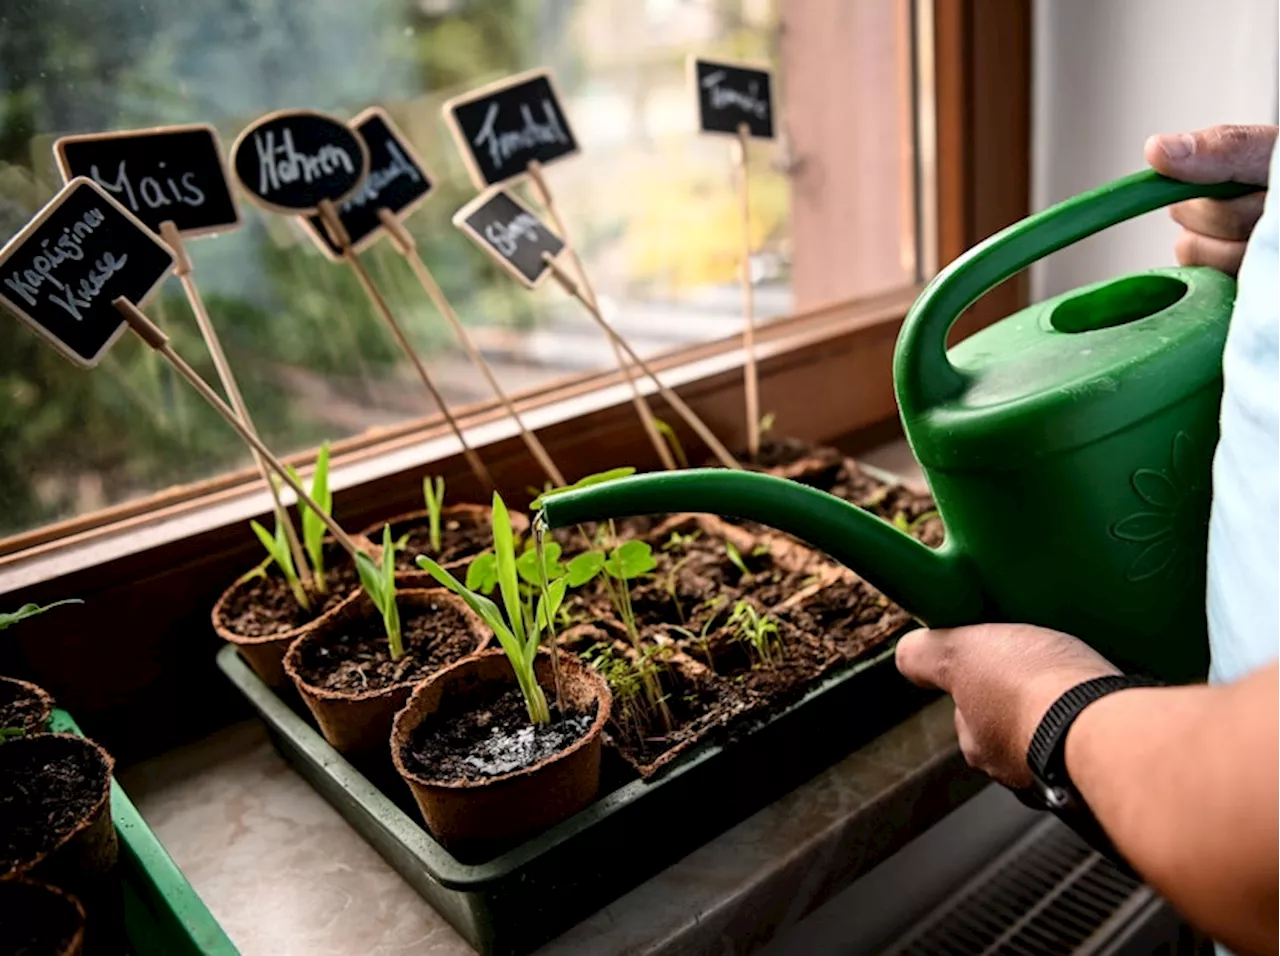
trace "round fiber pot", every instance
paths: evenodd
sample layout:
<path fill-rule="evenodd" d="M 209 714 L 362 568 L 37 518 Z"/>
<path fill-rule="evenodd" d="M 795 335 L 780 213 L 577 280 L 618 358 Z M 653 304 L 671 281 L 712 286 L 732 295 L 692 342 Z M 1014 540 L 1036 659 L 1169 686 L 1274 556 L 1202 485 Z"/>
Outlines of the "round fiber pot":
<path fill-rule="evenodd" d="M 382 542 L 383 526 L 389 525 L 395 541 L 408 534 L 407 546 L 397 554 L 397 574 L 407 587 L 440 587 L 429 573 L 419 569 L 414 560 L 420 554 L 431 556 L 449 571 L 464 567 L 478 554 L 492 547 L 492 508 L 487 505 L 463 503 L 446 506 L 441 513 L 441 550 L 439 555 L 432 552 L 429 542 L 429 512 L 422 510 L 402 514 L 370 526 L 361 532 L 372 541 Z M 529 520 L 526 515 L 512 510 L 510 518 L 515 535 L 520 538 L 529 531 Z"/>
<path fill-rule="evenodd" d="M 43 731 L 46 727 L 54 705 L 53 698 L 42 688 L 34 684 L 13 678 L 0 677 L 0 728 L 20 728 L 27 734 Z"/>
<path fill-rule="evenodd" d="M 212 611 L 212 624 L 219 637 L 237 646 L 240 653 L 263 681 L 271 687 L 287 686 L 288 680 L 283 668 L 283 658 L 291 643 L 323 622 L 335 616 L 342 607 L 354 600 L 361 584 L 353 562 L 344 550 L 330 538 L 324 545 L 330 596 L 311 618 L 298 606 L 282 577 L 269 568 L 266 580 L 259 576 L 245 576 L 238 580 L 220 596 Z M 279 612 L 277 620 L 254 621 L 250 612 L 256 602 L 267 602 Z M 356 545 L 376 556 L 381 550 L 360 536 L 354 536 Z"/>
<path fill-rule="evenodd" d="M 588 713 L 594 703 L 596 712 L 585 732 L 567 746 L 524 768 L 488 778 L 437 779 L 420 771 L 420 762 L 409 754 L 419 727 L 429 734 L 432 718 L 463 714 L 488 702 L 504 691 L 518 687 L 512 667 L 502 650 L 489 650 L 451 666 L 416 687 L 406 707 L 397 714 L 392 732 L 392 758 L 400 775 L 409 784 L 426 825 L 439 841 L 451 847 L 472 846 L 536 834 L 592 804 L 600 787 L 601 733 L 609 716 L 612 699 L 605 679 L 573 657 L 560 656 L 560 669 L 564 700 L 574 710 Z M 555 713 L 552 660 L 544 651 L 535 662 L 535 673 Z"/>
<path fill-rule="evenodd" d="M 406 652 L 398 666 L 391 662 L 381 615 L 363 591 L 339 612 L 299 638 L 288 648 L 283 665 L 330 746 L 351 757 L 386 750 L 393 719 L 417 684 L 444 667 L 487 646 L 492 633 L 459 597 L 443 590 L 407 589 L 396 594 Z"/>
<path fill-rule="evenodd" d="M 42 956 L 80 956 L 84 945 L 85 911 L 77 899 L 55 887 L 31 881 L 15 880 L 0 881 L 0 945 L 4 946 L 4 952 L 38 954 Z"/>
<path fill-rule="evenodd" d="M 0 831 L 0 880 L 28 874 L 60 885 L 77 887 L 112 869 L 119 851 L 109 805 L 113 758 L 96 743 L 76 735 L 39 733 L 11 739 L 0 745 Z"/>

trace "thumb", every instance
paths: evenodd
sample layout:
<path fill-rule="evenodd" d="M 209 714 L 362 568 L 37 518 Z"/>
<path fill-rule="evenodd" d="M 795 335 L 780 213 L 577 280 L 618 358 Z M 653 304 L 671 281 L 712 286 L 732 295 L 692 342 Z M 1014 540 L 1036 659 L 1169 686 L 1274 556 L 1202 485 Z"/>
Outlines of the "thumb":
<path fill-rule="evenodd" d="M 895 650 L 895 663 L 900 673 L 911 682 L 919 686 L 949 691 L 948 683 L 951 655 L 950 631 L 919 628 L 909 632 L 900 638 Z"/>
<path fill-rule="evenodd" d="M 1221 125 L 1191 132 L 1155 135 L 1148 138 L 1144 147 L 1144 156 L 1149 165 L 1163 175 L 1186 182 L 1211 183 L 1231 181 L 1257 185 L 1267 185 L 1270 160 L 1277 139 L 1277 127 L 1264 125 Z"/>

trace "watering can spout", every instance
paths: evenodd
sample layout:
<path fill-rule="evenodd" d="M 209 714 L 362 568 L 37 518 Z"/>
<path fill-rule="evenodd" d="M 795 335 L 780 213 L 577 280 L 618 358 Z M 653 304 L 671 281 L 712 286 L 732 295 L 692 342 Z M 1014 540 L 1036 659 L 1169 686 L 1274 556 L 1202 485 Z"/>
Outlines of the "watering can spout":
<path fill-rule="evenodd" d="M 636 476 L 543 496 L 542 513 L 548 528 L 634 515 L 682 512 L 700 512 L 759 522 L 792 534 L 844 564 L 914 616 L 931 626 L 944 627 L 977 622 L 983 618 L 984 602 L 975 571 L 966 557 L 946 545 L 935 551 L 863 509 L 814 488 L 766 474 L 720 469 L 700 469 Z"/>

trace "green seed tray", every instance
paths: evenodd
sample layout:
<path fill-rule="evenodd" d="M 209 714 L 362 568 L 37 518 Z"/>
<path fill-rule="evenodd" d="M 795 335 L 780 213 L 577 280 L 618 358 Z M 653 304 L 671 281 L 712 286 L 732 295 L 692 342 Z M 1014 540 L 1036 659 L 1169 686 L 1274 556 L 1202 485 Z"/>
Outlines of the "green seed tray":
<path fill-rule="evenodd" d="M 331 748 L 306 718 L 300 701 L 287 702 L 259 679 L 230 644 L 218 652 L 218 665 L 264 720 L 278 750 L 459 933 L 483 954 L 520 954 L 534 949 L 907 717 L 935 695 L 912 687 L 896 672 L 891 643 L 873 657 L 853 663 L 822 681 L 791 705 L 754 725 L 735 729 L 732 740 L 709 740 L 690 750 L 664 772 L 649 780 L 618 780 L 606 749 L 604 796 L 579 814 L 495 857 L 479 862 L 459 860 L 438 844 L 422 826 L 407 786 L 393 773 L 358 769 Z"/>
<path fill-rule="evenodd" d="M 113 778 L 111 792 L 111 811 L 119 842 L 120 905 L 127 956 L 238 956 L 238 951 L 202 902 L 119 784 Z M 83 735 L 69 713 L 55 709 L 49 723 L 50 731 Z"/>

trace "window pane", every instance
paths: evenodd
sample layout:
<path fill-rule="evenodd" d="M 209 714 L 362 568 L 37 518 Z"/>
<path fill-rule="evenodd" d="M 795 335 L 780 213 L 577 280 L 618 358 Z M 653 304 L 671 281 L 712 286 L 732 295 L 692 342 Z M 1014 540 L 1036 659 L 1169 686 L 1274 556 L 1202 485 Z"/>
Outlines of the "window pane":
<path fill-rule="evenodd" d="M 225 150 L 244 125 L 273 108 L 311 107 L 347 117 L 375 102 L 386 106 L 437 178 L 436 193 L 406 221 L 426 261 L 512 393 L 612 364 L 609 345 L 581 307 L 551 286 L 527 294 L 451 227 L 450 216 L 475 193 L 439 114 L 444 99 L 517 71 L 551 67 L 583 152 L 546 169 L 554 194 L 607 313 L 642 355 L 734 334 L 743 323 L 738 268 L 741 211 L 728 138 L 698 136 L 684 62 L 688 53 L 772 63 L 778 74 L 782 137 L 750 146 L 750 188 L 756 315 L 766 320 L 823 296 L 860 294 L 910 280 L 899 258 L 879 247 L 908 238 L 900 212 L 911 193 L 904 170 L 902 74 L 895 0 L 858 4 L 767 0 L 366 0 L 7 0 L 0 9 L 0 237 L 12 235 L 60 185 L 50 145 L 61 134 L 194 122 L 215 124 Z M 244 224 L 235 232 L 188 242 L 196 278 L 264 441 L 282 455 L 432 413 L 433 406 L 346 267 L 328 262 L 292 222 L 241 201 Z M 127 336 L 92 373 L 78 371 L 7 315 L 0 323 L 0 536 L 249 465 L 248 454 L 232 432 L 151 353 Z M 452 406 L 491 398 L 401 258 L 383 241 L 363 257 Z M 209 380 L 217 380 L 178 283 L 171 279 L 147 309 Z M 828 16 L 859 53 L 838 56 L 837 92 L 821 87 L 821 66 L 840 45 L 822 23 Z M 840 203 L 821 213 L 837 180 L 879 176 L 871 192 L 835 191 Z M 802 248 L 812 276 L 837 276 L 792 286 Z M 860 242 L 832 224 L 854 220 Z"/>

